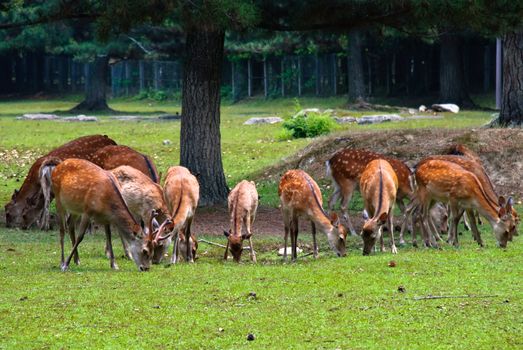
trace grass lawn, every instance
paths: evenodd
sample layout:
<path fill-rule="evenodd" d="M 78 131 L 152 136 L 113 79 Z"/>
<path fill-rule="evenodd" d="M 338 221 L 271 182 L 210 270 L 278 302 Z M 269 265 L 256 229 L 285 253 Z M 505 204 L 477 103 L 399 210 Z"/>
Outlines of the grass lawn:
<path fill-rule="evenodd" d="M 155 266 L 147 273 L 139 273 L 132 262 L 119 258 L 120 271 L 111 271 L 103 252 L 103 234 L 88 235 L 80 247 L 81 264 L 64 273 L 59 270 L 58 232 L 23 231 L 0 228 L 0 349 L 122 348 L 265 349 L 442 348 L 482 349 L 523 347 L 523 292 L 522 285 L 523 247 L 520 236 L 505 250 L 497 249 L 488 224 L 481 227 L 487 247 L 479 249 L 467 232 L 461 238 L 461 247 L 457 249 L 446 246 L 441 250 L 404 247 L 397 256 L 378 252 L 368 257 L 361 256 L 361 238 L 350 238 L 348 257 L 337 258 L 329 251 L 325 237 L 321 235 L 320 259 L 306 257 L 293 264 L 284 264 L 274 251 L 283 244 L 283 237 L 265 235 L 255 231 L 254 244 L 258 252 L 258 265 L 250 264 L 246 253 L 241 265 L 220 260 L 224 252 L 221 248 L 200 244 L 199 259 L 193 265 L 181 264 L 173 267 Z M 0 101 L 0 202 L 4 204 L 23 179 L 34 159 L 70 139 L 93 133 L 108 134 L 119 143 L 129 145 L 153 156 L 161 172 L 179 161 L 179 122 L 120 122 L 103 115 L 97 123 L 28 122 L 13 119 L 21 113 L 64 110 L 76 104 L 74 99 L 43 101 Z M 243 122 L 251 116 L 290 115 L 293 111 L 293 99 L 269 101 L 256 100 L 222 107 L 222 146 L 225 174 L 232 185 L 306 146 L 311 140 L 278 141 L 279 125 L 243 126 Z M 343 125 L 342 129 L 445 127 L 476 127 L 490 120 L 490 112 L 466 112 L 436 120 L 420 120 L 371 126 Z M 180 111 L 179 105 L 117 99 L 110 104 L 113 108 L 127 112 Z M 258 184 L 264 205 L 276 205 L 276 182 L 267 180 Z M 345 100 L 340 99 L 303 99 L 301 107 L 341 107 Z M 301 247 L 310 251 L 310 235 L 301 234 Z M 429 295 L 453 297 L 441 299 L 416 300 Z M 207 239 L 223 243 L 223 238 L 202 233 Z M 122 256 L 121 244 L 115 239 L 115 254 Z M 255 341 L 246 341 L 249 333 L 255 334 Z M 171 145 L 162 145 L 164 139 L 170 139 Z M 392 259 L 397 267 L 387 266 Z"/>

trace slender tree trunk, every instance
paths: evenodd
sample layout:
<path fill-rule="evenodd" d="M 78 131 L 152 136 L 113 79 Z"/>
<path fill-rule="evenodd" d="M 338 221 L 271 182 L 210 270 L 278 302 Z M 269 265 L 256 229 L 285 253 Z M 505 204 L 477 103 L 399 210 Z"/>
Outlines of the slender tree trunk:
<path fill-rule="evenodd" d="M 73 111 L 99 111 L 110 110 L 107 104 L 106 99 L 107 79 L 109 68 L 108 64 L 109 60 L 108 56 L 104 55 L 105 56 L 97 56 L 93 62 L 88 64 L 86 71 L 85 82 L 85 99 L 78 105 L 71 110 Z"/>
<path fill-rule="evenodd" d="M 200 205 L 209 205 L 226 202 L 228 190 L 224 175 L 221 155 L 220 114 L 220 87 L 223 57 L 224 31 L 209 26 L 203 25 L 197 28 L 193 28 L 188 31 L 186 40 L 184 70 L 180 147 L 181 151 L 181 165 L 185 166 L 194 174 L 199 174 L 200 192 Z"/>
<path fill-rule="evenodd" d="M 354 29 L 349 32 L 348 39 L 348 65 L 347 69 L 348 73 L 348 95 L 349 103 L 353 103 L 357 100 L 364 100 L 366 95 L 363 70 L 362 47 L 362 32 L 358 29 Z"/>
<path fill-rule="evenodd" d="M 463 56 L 461 47 L 462 41 L 458 35 L 445 34 L 440 37 L 441 46 L 440 51 L 440 93 L 439 100 L 443 103 L 453 103 L 463 107 L 474 107 L 474 104 L 470 98 L 464 73 Z"/>
<path fill-rule="evenodd" d="M 501 109 L 499 119 L 499 125 L 504 127 L 519 126 L 523 126 L 523 30 L 516 32 L 510 32 L 504 35 L 502 41 L 503 65 L 502 69 L 503 85 L 501 105 Z"/>

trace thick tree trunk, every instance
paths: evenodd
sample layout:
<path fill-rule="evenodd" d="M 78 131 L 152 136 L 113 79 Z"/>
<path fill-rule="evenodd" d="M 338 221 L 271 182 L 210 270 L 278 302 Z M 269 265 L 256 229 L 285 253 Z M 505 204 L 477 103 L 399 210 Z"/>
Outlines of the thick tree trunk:
<path fill-rule="evenodd" d="M 440 51 L 440 94 L 439 99 L 441 103 L 453 103 L 463 107 L 474 107 L 474 104 L 470 98 L 464 72 L 462 49 L 461 50 L 462 40 L 458 35 L 445 34 L 440 37 L 441 46 Z"/>
<path fill-rule="evenodd" d="M 109 60 L 108 56 L 97 56 L 93 62 L 88 64 L 88 68 L 86 69 L 85 84 L 85 99 L 78 105 L 71 110 L 73 111 L 99 111 L 110 110 L 106 101 L 106 85 L 108 73 L 108 64 Z"/>
<path fill-rule="evenodd" d="M 523 124 L 523 30 L 516 32 L 510 32 L 504 35 L 503 40 L 503 70 L 502 74 L 503 78 L 503 85 L 501 107 L 499 119 L 499 125 L 505 127 L 517 126 L 521 127 Z"/>
<path fill-rule="evenodd" d="M 364 100 L 366 95 L 365 90 L 365 86 L 363 70 L 362 47 L 362 32 L 358 29 L 354 29 L 349 32 L 348 39 L 348 95 L 349 103 L 352 103 L 358 100 Z"/>
<path fill-rule="evenodd" d="M 226 202 L 228 190 L 224 174 L 221 155 L 220 114 L 220 87 L 223 57 L 224 31 L 209 27 L 202 26 L 188 30 L 186 40 L 184 69 L 180 147 L 181 151 L 180 164 L 186 167 L 194 174 L 199 174 L 200 192 L 200 204 L 205 206 Z"/>

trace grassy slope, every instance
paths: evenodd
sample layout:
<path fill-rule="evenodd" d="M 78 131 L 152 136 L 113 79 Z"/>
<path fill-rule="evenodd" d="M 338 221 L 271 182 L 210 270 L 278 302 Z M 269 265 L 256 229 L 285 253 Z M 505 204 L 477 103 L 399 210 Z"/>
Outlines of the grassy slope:
<path fill-rule="evenodd" d="M 307 258 L 296 264 L 282 265 L 273 250 L 282 243 L 280 237 L 255 237 L 259 265 L 219 263 L 222 249 L 202 245 L 198 262 L 190 266 L 184 264 L 167 269 L 157 265 L 149 273 L 139 274 L 131 262 L 119 259 L 121 271 L 111 272 L 103 255 L 102 235 L 88 236 L 81 247 L 82 265 L 65 274 L 58 271 L 59 251 L 56 232 L 45 234 L 0 229 L 0 348 L 142 348 L 150 346 L 157 348 L 433 348 L 449 347 L 474 348 L 521 348 L 523 331 L 521 277 L 523 247 L 518 239 L 505 251 L 496 249 L 488 227 L 482 227 L 488 247 L 480 250 L 472 243 L 469 234 L 462 238 L 463 247 L 457 250 L 447 247 L 442 251 L 406 248 L 395 258 L 398 267 L 389 268 L 390 252 L 365 258 L 359 254 L 360 239 L 351 239 L 350 255 L 345 259 L 334 258 L 329 252 L 323 236 L 320 261 Z M 66 101 L 45 101 L 36 103 L 0 103 L 0 151 L 2 155 L 0 201 L 5 202 L 35 157 L 73 137 L 93 133 L 107 133 L 116 140 L 153 155 L 162 171 L 178 161 L 179 123 L 116 122 L 104 117 L 97 124 L 71 124 L 51 122 L 25 122 L 12 119 L 21 112 L 67 109 L 75 103 Z M 251 116 L 283 114 L 292 112 L 293 100 L 258 101 L 223 107 L 222 132 L 225 170 L 231 184 L 306 145 L 309 141 L 276 142 L 279 126 L 242 127 L 242 122 Z M 480 125 L 489 119 L 489 113 L 466 112 L 443 120 L 378 125 L 370 128 L 445 126 L 467 127 Z M 179 111 L 179 106 L 113 100 L 113 108 L 129 111 Z M 496 295 L 491 298 L 424 300 L 416 301 L 413 297 L 427 295 Z M 302 101 L 303 107 L 329 107 L 342 105 L 342 99 Z M 275 181 L 261 183 L 265 203 L 275 204 Z M 247 342 L 246 337 L 250 331 L 256 335 L 255 342 Z M 246 297 L 251 290 L 257 293 L 257 300 Z M 13 159 L 13 149 L 26 158 Z M 161 144 L 164 138 L 173 141 L 168 147 Z M 310 244 L 308 236 L 302 234 L 303 244 Z M 406 288 L 406 294 L 396 291 L 400 285 Z M 121 256 L 121 247 L 117 244 L 117 255 Z M 356 129 L 371 127 L 347 126 Z"/>

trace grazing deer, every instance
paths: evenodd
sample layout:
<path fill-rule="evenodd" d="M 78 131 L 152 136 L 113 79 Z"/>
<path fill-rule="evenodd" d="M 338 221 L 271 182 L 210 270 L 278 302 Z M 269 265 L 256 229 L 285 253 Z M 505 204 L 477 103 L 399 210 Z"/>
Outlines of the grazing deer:
<path fill-rule="evenodd" d="M 399 160 L 391 157 L 387 157 L 375 152 L 359 149 L 344 149 L 339 151 L 326 162 L 327 174 L 332 180 L 334 191 L 329 201 L 329 209 L 332 210 L 338 199 L 341 195 L 341 209 L 344 218 L 347 222 L 350 231 L 353 236 L 357 234 L 351 222 L 348 212 L 348 206 L 352 197 L 353 193 L 357 188 L 362 174 L 369 162 L 376 159 L 384 159 L 389 162 L 397 176 L 399 185 L 396 200 L 399 207 L 403 213 L 405 209 L 403 199 L 412 197 L 413 191 L 410 181 L 411 172 L 408 166 Z"/>
<path fill-rule="evenodd" d="M 177 231 L 182 230 L 185 234 L 185 241 L 190 243 L 191 237 L 191 227 L 199 199 L 199 184 L 195 176 L 191 174 L 187 168 L 180 166 L 169 167 L 164 186 L 164 198 L 171 215 L 173 224 L 174 238 L 173 254 L 171 258 L 171 263 L 174 264 L 178 262 L 178 257 L 181 250 L 179 232 Z M 184 257 L 186 262 L 194 262 L 194 256 L 191 243 L 185 245 Z M 167 249 L 167 244 L 164 248 Z"/>
<path fill-rule="evenodd" d="M 163 222 L 170 219 L 169 211 L 164 199 L 162 187 L 140 171 L 130 166 L 120 166 L 110 171 L 118 181 L 121 193 L 134 219 L 145 227 L 146 223 L 157 220 Z M 162 243 L 155 248 L 152 261 L 156 264 L 160 263 L 164 252 Z M 128 249 L 125 245 L 125 241 L 122 237 L 122 241 L 127 256 L 131 257 Z"/>
<path fill-rule="evenodd" d="M 186 249 L 191 249 L 193 259 L 196 260 L 197 258 L 196 254 L 197 252 L 198 246 L 198 242 L 196 237 L 192 232 L 189 240 L 190 244 L 190 247 L 187 246 L 185 232 L 184 228 L 182 227 L 178 232 L 178 247 L 177 258 L 179 261 L 180 257 L 179 251 L 180 252 L 185 252 L 188 250 Z"/>
<path fill-rule="evenodd" d="M 130 212 L 121 194 L 118 182 L 111 173 L 102 169 L 89 161 L 71 158 L 63 161 L 52 170 L 52 189 L 56 199 L 56 205 L 60 227 L 61 261 L 61 271 L 66 271 L 83 238 L 91 219 L 106 226 L 111 224 L 116 226 L 125 241 L 130 248 L 132 258 L 141 272 L 149 269 L 154 249 L 167 236 L 161 237 L 162 233 L 165 229 L 166 224 L 157 231 L 144 235 L 142 229 Z M 79 230 L 79 237 L 75 239 L 71 254 L 64 260 L 64 241 L 66 217 L 67 214 L 80 219 Z M 111 242 L 111 231 L 106 229 L 106 238 L 109 249 L 111 268 L 116 269 Z M 68 226 L 74 230 L 74 223 Z"/>
<path fill-rule="evenodd" d="M 428 160 L 417 166 L 415 174 L 417 186 L 417 197 L 422 207 L 423 217 L 426 221 L 431 203 L 435 201 L 448 202 L 452 218 L 449 233 L 449 243 L 458 245 L 457 232 L 457 226 L 460 219 L 460 208 L 469 209 L 475 209 L 489 221 L 492 227 L 497 241 L 500 247 L 506 247 L 507 243 L 515 230 L 515 219 L 512 213 L 512 198 L 507 201 L 501 196 L 496 204 L 490 201 L 478 177 L 457 164 L 441 160 Z M 483 245 L 481 238 L 478 233 L 477 241 L 479 245 Z"/>
<path fill-rule="evenodd" d="M 398 179 L 391 165 L 388 161 L 381 159 L 377 159 L 368 163 L 360 178 L 360 190 L 363 198 L 365 210 L 364 213 L 365 222 L 361 234 L 364 243 L 363 250 L 363 255 L 369 255 L 377 240 L 380 239 L 381 251 L 385 251 L 382 233 L 383 225 L 387 224 L 388 229 L 391 237 L 391 250 L 393 254 L 397 253 L 394 239 L 393 210 L 398 188 Z"/>
<path fill-rule="evenodd" d="M 149 177 L 154 183 L 160 183 L 160 177 L 156 167 L 152 160 L 148 156 L 138 152 L 128 146 L 118 145 L 110 145 L 100 149 L 94 154 L 92 162 L 104 169 L 109 170 L 125 165 L 131 166 Z"/>
<path fill-rule="evenodd" d="M 256 264 L 256 255 L 253 247 L 252 240 L 251 224 L 254 223 L 258 202 L 258 194 L 254 182 L 243 180 L 235 186 L 233 190 L 229 193 L 228 200 L 228 207 L 230 218 L 230 230 L 223 233 L 227 238 L 227 243 L 224 255 L 224 260 L 227 260 L 229 247 L 234 260 L 239 263 L 243 249 L 243 241 L 248 239 L 250 246 L 250 258 Z M 246 229 L 246 233 L 242 234 L 242 224 Z"/>
<path fill-rule="evenodd" d="M 53 150 L 46 155 L 37 159 L 31 167 L 20 189 L 14 191 L 10 202 L 5 205 L 6 227 L 19 227 L 27 229 L 40 219 L 41 210 L 44 205 L 44 199 L 41 191 L 40 182 L 40 170 L 42 163 L 50 157 L 55 157 L 63 160 L 69 158 L 78 158 L 91 160 L 94 153 L 99 149 L 108 145 L 116 145 L 114 141 L 105 135 L 90 135 L 75 139 Z M 39 223 L 40 228 L 47 229 L 46 225 Z"/>
<path fill-rule="evenodd" d="M 285 230 L 285 234 L 284 239 L 285 243 L 284 260 L 287 260 L 287 245 L 289 232 L 291 236 L 292 254 L 292 262 L 297 258 L 298 217 L 303 216 L 311 221 L 313 241 L 314 257 L 317 258 L 318 254 L 318 249 L 316 239 L 316 227 L 327 236 L 330 247 L 340 257 L 346 255 L 346 240 L 347 232 L 343 225 L 340 224 L 338 216 L 333 212 L 330 216 L 323 210 L 322 203 L 322 194 L 316 182 L 305 172 L 301 170 L 289 170 L 282 177 L 279 184 L 278 193 L 280 198 Z"/>

